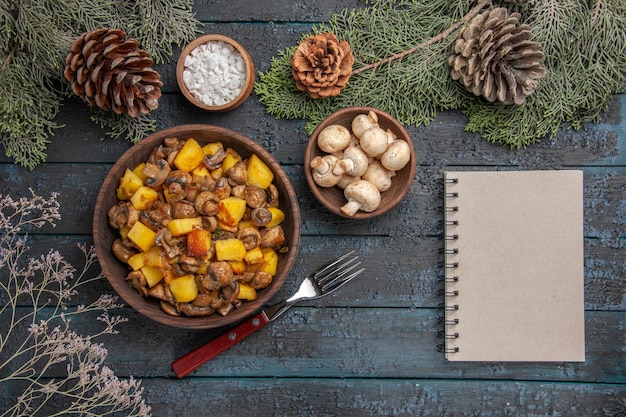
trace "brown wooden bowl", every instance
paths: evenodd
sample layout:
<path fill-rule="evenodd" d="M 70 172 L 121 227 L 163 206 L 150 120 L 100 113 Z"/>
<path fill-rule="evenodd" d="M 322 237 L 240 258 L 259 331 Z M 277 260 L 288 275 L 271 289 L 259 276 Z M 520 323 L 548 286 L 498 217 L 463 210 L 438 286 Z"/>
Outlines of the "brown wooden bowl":
<path fill-rule="evenodd" d="M 252 91 L 255 79 L 255 71 L 254 64 L 249 54 L 241 45 L 231 38 L 217 34 L 208 34 L 195 39 L 191 42 L 182 50 L 177 62 L 176 71 L 176 77 L 179 88 L 183 95 L 194 105 L 202 109 L 214 112 L 224 112 L 232 110 L 241 105 L 248 98 Z M 222 105 L 209 105 L 205 103 L 200 99 L 190 92 L 183 79 L 183 74 L 185 67 L 185 60 L 192 51 L 199 46 L 211 42 L 216 42 L 221 41 L 231 45 L 242 55 L 246 66 L 246 81 L 240 94 L 231 101 Z"/>
<path fill-rule="evenodd" d="M 416 162 L 413 144 L 411 139 L 403 125 L 386 112 L 370 107 L 350 107 L 336 111 L 321 122 L 316 128 L 311 135 L 305 152 L 304 167 L 307 183 L 317 200 L 330 211 L 340 216 L 355 219 L 369 219 L 380 215 L 392 209 L 406 196 L 412 184 L 416 168 Z M 409 144 L 411 155 L 410 160 L 405 167 L 398 171 L 392 179 L 391 188 L 381 193 L 381 202 L 379 208 L 372 212 L 359 211 L 352 216 L 347 215 L 341 211 L 341 207 L 347 202 L 342 189 L 337 186 L 329 187 L 319 187 L 313 179 L 310 164 L 311 160 L 317 156 L 326 154 L 317 145 L 317 138 L 319 134 L 325 127 L 335 124 L 343 125 L 351 131 L 352 120 L 359 114 L 366 114 L 370 111 L 377 113 L 379 125 L 385 130 L 390 129 L 399 139 L 403 139 Z"/>
<path fill-rule="evenodd" d="M 142 314 L 160 323 L 180 328 L 199 329 L 213 328 L 227 325 L 243 319 L 254 313 L 267 303 L 283 284 L 289 273 L 296 258 L 300 237 L 301 219 L 297 196 L 289 179 L 277 161 L 261 146 L 247 137 L 226 128 L 208 125 L 192 125 L 172 127 L 152 134 L 125 152 L 113 166 L 106 177 L 98 195 L 94 211 L 93 226 L 93 235 L 96 253 L 103 271 L 112 286 L 124 301 Z M 202 145 L 218 141 L 238 152 L 245 159 L 254 153 L 271 168 L 275 176 L 273 182 L 279 191 L 280 201 L 279 208 L 285 213 L 286 219 L 282 224 L 286 239 L 287 253 L 279 254 L 278 272 L 269 286 L 257 292 L 258 298 L 253 301 L 244 301 L 240 308 L 234 309 L 226 317 L 215 313 L 207 317 L 170 316 L 161 310 L 158 300 L 143 297 L 124 280 L 131 269 L 116 258 L 111 249 L 113 243 L 119 236 L 119 231 L 112 228 L 108 221 L 108 210 L 117 203 L 116 190 L 126 168 L 133 168 L 146 160 L 151 151 L 168 137 L 175 137 L 182 139 L 192 137 Z"/>

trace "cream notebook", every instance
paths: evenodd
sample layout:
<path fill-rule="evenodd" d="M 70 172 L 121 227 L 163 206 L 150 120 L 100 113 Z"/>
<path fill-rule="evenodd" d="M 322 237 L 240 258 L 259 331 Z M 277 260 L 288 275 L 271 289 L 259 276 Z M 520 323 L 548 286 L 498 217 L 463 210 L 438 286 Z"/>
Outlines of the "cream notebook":
<path fill-rule="evenodd" d="M 562 361 L 583 362 L 585 358 L 583 248 L 583 176 L 581 171 L 509 171 L 445 172 L 445 320 L 445 359 L 452 361 Z"/>

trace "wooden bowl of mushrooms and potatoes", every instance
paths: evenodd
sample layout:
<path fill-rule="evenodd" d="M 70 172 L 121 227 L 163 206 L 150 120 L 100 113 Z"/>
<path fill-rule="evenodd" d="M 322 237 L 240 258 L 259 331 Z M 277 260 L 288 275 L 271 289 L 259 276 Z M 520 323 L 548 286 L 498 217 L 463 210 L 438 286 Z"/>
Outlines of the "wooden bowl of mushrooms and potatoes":
<path fill-rule="evenodd" d="M 299 244 L 301 220 L 297 197 L 289 179 L 279 164 L 266 149 L 252 140 L 232 130 L 212 125 L 193 124 L 176 126 L 152 134 L 125 152 L 113 166 L 104 180 L 95 205 L 93 224 L 95 250 L 105 276 L 124 301 L 140 313 L 160 323 L 180 328 L 203 329 L 225 326 L 247 318 L 269 302 L 285 281 L 295 261 Z M 276 230 L 274 241 L 264 245 L 263 240 Z M 269 278 L 261 286 L 246 279 Z M 255 232 L 256 240 L 240 235 L 245 231 Z M 253 184 L 251 180 L 253 172 L 257 178 Z M 255 211 L 263 218 L 257 221 Z M 149 203 L 151 194 L 156 199 Z M 265 184 L 257 185 L 262 178 Z M 244 298 L 244 286 L 248 289 Z"/>
<path fill-rule="evenodd" d="M 370 107 L 347 107 L 335 112 L 322 121 L 315 129 L 310 137 L 305 153 L 305 174 L 307 182 L 316 199 L 330 211 L 340 216 L 355 219 L 368 219 L 381 215 L 396 206 L 408 193 L 415 175 L 415 156 L 412 141 L 403 125 L 386 112 Z"/>

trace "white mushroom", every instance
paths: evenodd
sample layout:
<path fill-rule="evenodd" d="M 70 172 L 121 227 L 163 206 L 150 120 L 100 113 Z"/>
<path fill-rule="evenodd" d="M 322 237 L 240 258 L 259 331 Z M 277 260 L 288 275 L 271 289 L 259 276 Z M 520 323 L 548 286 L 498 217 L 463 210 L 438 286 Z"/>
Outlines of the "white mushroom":
<path fill-rule="evenodd" d="M 364 174 L 368 167 L 368 157 L 360 147 L 357 146 L 347 147 L 335 166 L 333 172 L 334 174 L 339 175 L 346 174 L 352 176 L 360 176 Z"/>
<path fill-rule="evenodd" d="M 381 164 L 386 168 L 393 171 L 397 171 L 401 169 L 409 162 L 411 155 L 410 146 L 405 140 L 394 140 L 380 158 Z"/>
<path fill-rule="evenodd" d="M 360 138 L 364 132 L 368 129 L 372 127 L 378 127 L 378 118 L 376 113 L 372 111 L 369 111 L 368 114 L 360 114 L 356 116 L 353 120 L 351 125 L 353 134 L 359 138 Z"/>
<path fill-rule="evenodd" d="M 338 187 L 341 189 L 345 189 L 349 184 L 353 182 L 361 179 L 362 178 L 358 176 L 344 175 L 343 175 L 336 185 Z"/>
<path fill-rule="evenodd" d="M 375 157 L 383 154 L 386 150 L 390 143 L 394 140 L 393 136 L 379 127 L 372 127 L 364 131 L 360 139 L 360 144 L 362 149 L 368 156 Z"/>
<path fill-rule="evenodd" d="M 341 211 L 348 216 L 352 216 L 359 210 L 367 212 L 371 212 L 375 210 L 379 207 L 381 200 L 381 195 L 377 188 L 370 182 L 363 180 L 359 180 L 349 184 L 344 191 L 344 195 L 348 201 L 345 205 L 341 207 Z"/>
<path fill-rule="evenodd" d="M 328 154 L 323 156 L 316 156 L 310 163 L 312 171 L 312 178 L 320 187 L 331 187 L 337 184 L 342 175 L 337 175 L 332 172 L 338 160 L 336 156 Z"/>
<path fill-rule="evenodd" d="M 372 183 L 380 192 L 384 192 L 390 188 L 392 184 L 392 177 L 395 176 L 395 172 L 387 169 L 377 160 L 375 160 L 369 165 L 367 170 L 361 178 Z"/>
<path fill-rule="evenodd" d="M 344 150 L 349 144 L 351 135 L 349 130 L 345 127 L 341 125 L 334 124 L 326 127 L 319 133 L 317 140 L 318 147 L 323 151 L 331 154 Z"/>

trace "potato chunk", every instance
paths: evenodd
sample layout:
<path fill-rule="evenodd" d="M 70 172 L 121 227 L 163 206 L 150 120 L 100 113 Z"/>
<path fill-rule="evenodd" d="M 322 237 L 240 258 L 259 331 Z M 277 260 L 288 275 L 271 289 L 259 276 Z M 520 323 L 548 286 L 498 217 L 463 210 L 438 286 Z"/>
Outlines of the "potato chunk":
<path fill-rule="evenodd" d="M 240 198 L 231 196 L 223 199 L 219 201 L 219 207 L 218 212 L 216 216 L 218 220 L 225 224 L 229 226 L 236 226 L 243 217 L 245 213 L 246 207 L 246 201 Z"/>
<path fill-rule="evenodd" d="M 167 224 L 167 227 L 174 237 L 185 235 L 191 232 L 192 230 L 201 228 L 202 224 L 202 218 L 198 216 L 198 217 L 187 218 L 173 219 Z"/>
<path fill-rule="evenodd" d="M 195 257 L 204 257 L 208 255 L 210 251 L 211 239 L 211 235 L 208 230 L 200 229 L 194 229 L 187 234 L 187 255 Z"/>
<path fill-rule="evenodd" d="M 244 244 L 240 239 L 231 239 L 215 240 L 215 247 L 216 257 L 218 261 L 239 261 L 243 260 L 246 254 L 246 250 Z"/>
<path fill-rule="evenodd" d="M 117 198 L 120 200 L 129 200 L 135 193 L 143 184 L 143 179 L 133 171 L 127 168 L 123 176 L 117 189 Z"/>
<path fill-rule="evenodd" d="M 226 155 L 223 161 L 222 160 L 221 171 L 222 169 L 225 173 L 229 168 L 233 167 L 236 163 L 242 160 L 242 157 L 237 152 L 230 148 L 226 148 Z"/>
<path fill-rule="evenodd" d="M 243 283 L 239 283 L 239 293 L 237 298 L 244 300 L 252 301 L 257 299 L 257 294 L 255 289 L 251 286 L 247 284 L 242 282 Z"/>
<path fill-rule="evenodd" d="M 170 289 L 177 303 L 191 302 L 197 297 L 198 293 L 198 289 L 197 285 L 195 281 L 194 275 L 187 275 L 172 279 L 169 283 Z"/>
<path fill-rule="evenodd" d="M 149 228 L 139 221 L 137 221 L 132 227 L 129 231 L 127 237 L 144 252 L 146 252 L 155 245 L 155 232 Z"/>
<path fill-rule="evenodd" d="M 270 168 L 255 154 L 254 154 L 249 157 L 247 170 L 248 172 L 248 184 L 258 187 L 262 189 L 266 189 L 271 183 L 274 177 L 274 175 Z"/>
<path fill-rule="evenodd" d="M 179 169 L 186 172 L 190 172 L 201 164 L 205 156 L 204 150 L 194 138 L 190 138 L 185 141 L 183 146 L 174 159 L 174 165 Z"/>
<path fill-rule="evenodd" d="M 278 262 L 278 256 L 277 252 L 270 248 L 262 248 L 263 254 L 263 261 L 258 263 L 249 265 L 246 271 L 255 272 L 265 272 L 271 275 L 271 276 L 275 276 L 277 272 Z"/>
<path fill-rule="evenodd" d="M 146 265 L 140 269 L 144 276 L 149 287 L 151 288 L 161 281 L 163 278 L 163 273 L 161 269 L 154 267 Z"/>
<path fill-rule="evenodd" d="M 136 210 L 147 210 L 151 208 L 153 202 L 158 199 L 158 193 L 153 189 L 147 186 L 140 186 L 137 190 L 132 196 L 130 200 Z"/>
<path fill-rule="evenodd" d="M 264 226 L 267 228 L 271 228 L 276 226 L 280 224 L 285 220 L 285 216 L 284 212 L 280 209 L 276 207 L 271 207 L 267 209 L 271 212 L 272 216 L 272 217 L 269 223 Z"/>

